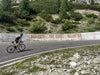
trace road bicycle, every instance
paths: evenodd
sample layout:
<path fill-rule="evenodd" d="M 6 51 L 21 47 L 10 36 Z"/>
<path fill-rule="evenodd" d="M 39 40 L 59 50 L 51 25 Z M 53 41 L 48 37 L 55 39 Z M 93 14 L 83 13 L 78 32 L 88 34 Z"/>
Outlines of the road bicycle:
<path fill-rule="evenodd" d="M 25 50 L 26 46 L 25 44 L 22 43 L 24 42 L 20 41 L 18 46 L 16 47 L 15 48 L 16 45 L 14 41 L 12 41 L 12 45 L 8 46 L 7 48 L 7 52 L 10 53 L 14 53 L 15 49 L 16 50 L 22 51 Z"/>

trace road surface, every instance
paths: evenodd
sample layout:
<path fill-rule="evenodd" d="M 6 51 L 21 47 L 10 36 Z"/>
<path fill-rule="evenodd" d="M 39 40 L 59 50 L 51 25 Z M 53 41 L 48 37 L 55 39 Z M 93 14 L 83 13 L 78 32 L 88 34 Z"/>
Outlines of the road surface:
<path fill-rule="evenodd" d="M 24 51 L 20 52 L 16 50 L 14 53 L 7 53 L 6 48 L 10 45 L 12 44 L 9 42 L 5 43 L 7 42 L 1 43 L 0 44 L 0 66 L 2 66 L 9 63 L 22 59 L 28 57 L 35 55 L 39 53 L 43 53 L 43 52 L 55 50 L 63 48 L 77 47 L 80 46 L 95 45 L 100 44 L 100 40 L 92 40 L 88 41 L 37 41 L 29 42 L 25 42 L 26 48 Z"/>

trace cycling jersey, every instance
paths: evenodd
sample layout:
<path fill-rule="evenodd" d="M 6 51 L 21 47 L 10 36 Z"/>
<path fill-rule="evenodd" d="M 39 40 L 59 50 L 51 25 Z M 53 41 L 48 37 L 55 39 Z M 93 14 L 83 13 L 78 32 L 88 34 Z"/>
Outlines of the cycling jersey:
<path fill-rule="evenodd" d="M 20 42 L 19 41 L 20 38 L 21 40 L 22 36 L 19 36 L 15 38 L 16 43 Z"/>

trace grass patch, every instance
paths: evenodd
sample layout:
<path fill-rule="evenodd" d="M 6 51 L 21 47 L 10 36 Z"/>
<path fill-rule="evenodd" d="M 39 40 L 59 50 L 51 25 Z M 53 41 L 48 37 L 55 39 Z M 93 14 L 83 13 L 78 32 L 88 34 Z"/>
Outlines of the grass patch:
<path fill-rule="evenodd" d="M 3 72 L 0 74 L 5 75 L 17 75 L 17 72 L 15 71 L 11 72 Z"/>
<path fill-rule="evenodd" d="M 30 67 L 30 65 L 26 66 L 26 65 L 19 64 L 21 65 L 17 65 L 13 67 L 15 68 L 20 69 L 26 69 Z"/>
<path fill-rule="evenodd" d="M 32 65 L 34 66 L 29 69 L 28 68 L 28 72 L 35 72 L 42 71 L 46 71 L 48 69 L 44 68 L 41 68 L 35 65 Z"/>

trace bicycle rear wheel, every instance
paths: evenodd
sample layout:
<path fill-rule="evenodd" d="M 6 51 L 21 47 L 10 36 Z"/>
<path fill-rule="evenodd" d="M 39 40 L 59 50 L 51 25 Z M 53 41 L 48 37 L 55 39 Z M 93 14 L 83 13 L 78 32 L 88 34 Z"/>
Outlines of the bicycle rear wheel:
<path fill-rule="evenodd" d="M 18 48 L 20 51 L 25 50 L 26 46 L 24 44 L 20 44 L 18 47 Z"/>
<path fill-rule="evenodd" d="M 7 52 L 9 53 L 13 53 L 15 50 L 14 46 L 12 45 L 7 47 Z"/>

